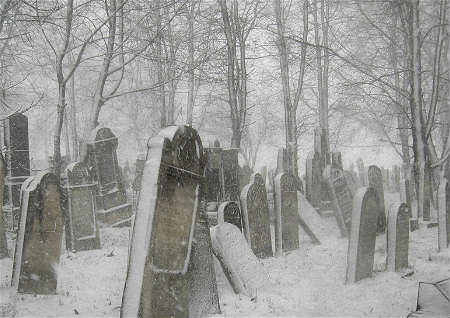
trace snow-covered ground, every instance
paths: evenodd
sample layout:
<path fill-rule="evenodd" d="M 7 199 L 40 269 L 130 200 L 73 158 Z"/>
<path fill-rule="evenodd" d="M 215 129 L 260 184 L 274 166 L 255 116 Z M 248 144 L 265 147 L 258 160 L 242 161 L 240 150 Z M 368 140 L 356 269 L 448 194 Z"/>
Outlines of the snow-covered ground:
<path fill-rule="evenodd" d="M 373 277 L 351 285 L 344 284 L 346 267 L 347 239 L 339 238 L 338 230 L 334 218 L 321 218 L 312 210 L 307 208 L 302 204 L 301 214 L 319 238 L 321 245 L 313 245 L 310 240 L 302 231 L 299 249 L 281 257 L 262 260 L 262 264 L 269 277 L 269 282 L 263 289 L 259 290 L 256 298 L 252 300 L 245 296 L 234 294 L 217 261 L 216 270 L 222 314 L 217 317 L 234 316 L 246 317 L 279 316 L 344 316 L 359 317 L 363 316 L 400 317 L 415 309 L 418 282 L 439 280 L 450 276 L 449 250 L 437 254 L 437 227 L 429 228 L 423 225 L 419 230 L 411 233 L 410 238 L 409 260 L 410 268 L 401 273 L 385 272 L 386 243 L 384 235 L 377 237 L 375 261 Z M 101 230 L 102 250 L 62 254 L 60 265 L 57 295 L 51 296 L 16 295 L 7 287 L 11 275 L 12 263 L 11 259 L 0 260 L 1 282 L 0 307 L 4 311 L 3 315 L 10 315 L 14 314 L 18 317 L 118 317 L 126 271 L 128 232 L 128 228 L 106 228 Z M 397 198 L 392 195 L 386 194 L 386 203 Z"/>

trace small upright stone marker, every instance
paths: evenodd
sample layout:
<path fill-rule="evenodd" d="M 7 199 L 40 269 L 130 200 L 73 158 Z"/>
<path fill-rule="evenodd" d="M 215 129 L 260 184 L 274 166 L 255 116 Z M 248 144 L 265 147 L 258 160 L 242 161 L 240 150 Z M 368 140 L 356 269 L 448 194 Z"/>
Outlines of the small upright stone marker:
<path fill-rule="evenodd" d="M 442 178 L 440 184 L 438 191 L 439 208 L 438 215 L 438 245 L 439 251 L 442 251 L 449 246 L 450 238 L 450 184 L 446 178 Z"/>
<path fill-rule="evenodd" d="M 403 268 L 408 267 L 409 230 L 409 209 L 406 203 L 393 203 L 390 207 L 388 215 L 387 249 L 387 270 L 396 272 Z"/>
<path fill-rule="evenodd" d="M 256 256 L 262 258 L 273 256 L 271 239 L 270 222 L 270 218 L 266 191 L 264 181 L 262 177 L 259 173 L 253 173 L 250 179 L 250 183 L 244 187 L 241 193 L 241 204 L 243 212 L 244 232 L 246 239 Z"/>
<path fill-rule="evenodd" d="M 17 237 L 12 276 L 12 286 L 20 293 L 45 294 L 55 294 L 57 285 L 57 268 L 59 264 L 63 227 L 63 217 L 60 205 L 59 181 L 56 175 L 44 171 L 35 176 L 29 178 L 22 184 L 21 199 L 21 212 L 19 232 Z"/>
<path fill-rule="evenodd" d="M 369 187 L 373 187 L 377 192 L 377 196 L 379 200 L 379 205 L 380 209 L 378 213 L 377 229 L 377 233 L 384 233 L 386 229 L 386 217 L 384 199 L 384 192 L 382 174 L 381 169 L 374 165 L 368 166 L 368 179 Z"/>
<path fill-rule="evenodd" d="M 241 212 L 239 206 L 236 202 L 232 201 L 226 201 L 222 203 L 221 203 L 218 209 L 217 216 L 217 221 L 219 224 L 225 222 L 235 225 L 240 231 L 243 231 L 243 224 Z"/>
<path fill-rule="evenodd" d="M 275 214 L 276 218 L 275 227 L 275 249 L 277 256 L 281 256 L 283 251 L 291 251 L 299 248 L 298 213 L 297 179 L 292 175 L 288 173 L 281 173 L 276 176 L 274 181 L 275 191 Z"/>
<path fill-rule="evenodd" d="M 373 269 L 375 247 L 376 235 L 376 231 L 378 203 L 377 193 L 375 189 L 363 187 L 357 190 L 353 201 L 353 205 L 351 229 L 347 257 L 346 283 L 354 283 L 364 278 L 371 276 Z"/>

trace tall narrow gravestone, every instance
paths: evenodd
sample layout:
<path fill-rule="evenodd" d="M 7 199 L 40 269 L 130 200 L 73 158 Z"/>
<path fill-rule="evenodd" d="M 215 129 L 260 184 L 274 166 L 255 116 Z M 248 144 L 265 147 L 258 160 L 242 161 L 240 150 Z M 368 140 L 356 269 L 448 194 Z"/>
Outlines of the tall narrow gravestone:
<path fill-rule="evenodd" d="M 380 168 L 374 165 L 368 166 L 368 179 L 369 187 L 374 188 L 377 192 L 377 196 L 379 200 L 379 204 L 380 209 L 378 213 L 377 224 L 377 233 L 381 233 L 385 232 L 386 226 L 386 217 L 384 199 L 384 192 L 382 174 Z"/>
<path fill-rule="evenodd" d="M 359 178 L 360 186 L 363 187 L 367 186 L 366 173 L 363 160 L 360 158 L 358 158 L 357 161 L 357 166 Z"/>
<path fill-rule="evenodd" d="M 259 173 L 253 173 L 250 179 L 250 183 L 244 187 L 241 193 L 241 205 L 243 214 L 244 228 L 244 233 L 248 243 L 256 256 L 262 258 L 273 256 L 271 239 L 270 222 L 270 218 L 267 197 L 264 180 Z"/>
<path fill-rule="evenodd" d="M 148 142 L 149 149 L 143 175 L 141 195 L 138 205 L 132 234 L 129 260 L 126 280 L 122 300 L 121 317 L 188 317 L 193 285 L 190 277 L 191 273 L 188 269 L 192 257 L 199 257 L 192 253 L 194 232 L 199 214 L 200 195 L 205 163 L 201 141 L 196 131 L 188 126 L 169 126 L 161 131 Z M 207 224 L 206 216 L 203 216 L 203 224 Z M 202 231 L 207 238 L 209 232 Z M 207 242 L 204 238 L 198 237 L 197 239 Z M 212 269 L 207 273 L 213 273 Z"/>
<path fill-rule="evenodd" d="M 438 215 L 438 245 L 439 251 L 442 251 L 449 246 L 450 238 L 450 184 L 446 178 L 442 178 L 440 184 L 438 191 L 439 208 Z"/>
<path fill-rule="evenodd" d="M 352 216 L 352 210 L 353 196 L 351 191 L 347 183 L 344 175 L 342 170 L 336 169 L 328 165 L 325 169 L 323 173 L 323 178 L 327 181 L 328 187 L 332 197 L 336 220 L 342 236 L 347 237 L 349 233 L 351 228 Z"/>
<path fill-rule="evenodd" d="M 208 158 L 208 163 L 205 169 L 206 185 L 205 189 L 205 193 L 206 201 L 209 202 L 213 201 L 217 202 L 221 201 L 223 194 L 222 179 L 223 181 L 222 156 L 222 148 L 220 148 L 220 144 L 218 141 L 214 144 L 218 146 L 216 147 L 205 148 L 205 151 Z"/>
<path fill-rule="evenodd" d="M 354 283 L 364 278 L 371 276 L 373 268 L 375 247 L 376 235 L 377 212 L 379 208 L 376 189 L 363 187 L 357 190 L 353 202 L 352 221 L 351 226 L 350 237 L 348 247 L 347 260 L 346 283 Z"/>
<path fill-rule="evenodd" d="M 12 279 L 12 285 L 21 293 L 46 294 L 55 294 L 57 285 L 57 269 L 59 262 L 63 228 L 63 217 L 60 205 L 59 181 L 56 175 L 44 171 L 35 176 L 29 178 L 23 183 L 21 193 L 21 212 L 19 230 L 17 238 L 14 259 Z"/>
<path fill-rule="evenodd" d="M 222 203 L 221 203 L 218 209 L 218 216 L 217 216 L 219 224 L 225 222 L 235 225 L 240 231 L 243 231 L 243 224 L 241 212 L 238 203 L 233 201 L 226 201 Z"/>
<path fill-rule="evenodd" d="M 95 197 L 96 185 L 89 174 L 86 166 L 82 163 L 72 163 L 66 169 L 62 177 L 64 194 L 64 203 L 63 207 L 65 212 L 65 232 L 66 246 L 67 250 L 76 251 L 100 249 L 100 239 L 95 210 Z"/>
<path fill-rule="evenodd" d="M 239 188 L 239 178 L 238 171 L 239 167 L 238 162 L 238 157 L 239 149 L 231 148 L 232 149 L 223 150 L 222 153 L 223 180 L 223 201 L 234 201 L 238 202 L 240 193 Z"/>
<path fill-rule="evenodd" d="M 320 155 L 316 152 L 309 152 L 306 162 L 306 197 L 313 207 L 319 208 L 320 204 L 321 194 L 321 185 L 322 177 L 321 179 Z"/>
<path fill-rule="evenodd" d="M 7 244 L 6 231 L 4 222 L 3 211 L 3 205 L 4 185 L 6 168 L 5 163 L 3 156 L 0 151 L 0 259 L 2 259 L 6 257 L 8 257 L 8 248 Z"/>
<path fill-rule="evenodd" d="M 407 204 L 403 203 L 392 203 L 389 209 L 388 216 L 387 247 L 387 270 L 396 272 L 403 268 L 408 267 L 408 258 L 409 236 L 409 213 Z"/>
<path fill-rule="evenodd" d="M 275 193 L 275 214 L 276 218 L 275 223 L 275 249 L 277 256 L 281 256 L 283 251 L 291 251 L 299 248 L 298 214 L 298 202 L 297 191 L 298 187 L 296 178 L 292 175 L 288 173 L 281 173 L 276 176 L 274 181 Z"/>
<path fill-rule="evenodd" d="M 98 220 L 104 224 L 114 226 L 129 225 L 132 213 L 132 209 L 131 204 L 127 203 L 126 193 L 122 186 L 122 182 L 117 159 L 116 151 L 118 144 L 117 138 L 108 127 L 97 127 L 91 133 L 88 143 L 88 150 L 90 166 L 95 179 L 98 183 L 97 194 L 96 198 L 97 214 Z"/>
<path fill-rule="evenodd" d="M 9 227 L 15 229 L 18 223 L 20 206 L 20 192 L 22 183 L 30 176 L 30 163 L 29 150 L 28 127 L 28 118 L 24 115 L 20 113 L 16 113 L 6 118 L 4 122 L 4 132 L 5 160 L 7 168 L 5 183 L 4 200 L 4 211 L 10 221 Z"/>
<path fill-rule="evenodd" d="M 356 180 L 355 181 L 353 174 L 350 172 L 352 171 L 344 170 L 343 173 L 347 184 L 352 194 L 353 197 L 358 187 Z"/>

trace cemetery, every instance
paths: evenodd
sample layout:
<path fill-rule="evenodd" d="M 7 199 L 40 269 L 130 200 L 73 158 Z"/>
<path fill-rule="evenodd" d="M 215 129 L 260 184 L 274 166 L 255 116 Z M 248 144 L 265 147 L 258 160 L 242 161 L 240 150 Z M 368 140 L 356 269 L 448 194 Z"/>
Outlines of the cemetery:
<path fill-rule="evenodd" d="M 450 317 L 450 104 L 449 1 L 410 1 L 231 0 L 201 1 L 72 0 L 42 1 L 6 0 L 0 4 L 0 317 L 218 318 L 223 317 Z"/>

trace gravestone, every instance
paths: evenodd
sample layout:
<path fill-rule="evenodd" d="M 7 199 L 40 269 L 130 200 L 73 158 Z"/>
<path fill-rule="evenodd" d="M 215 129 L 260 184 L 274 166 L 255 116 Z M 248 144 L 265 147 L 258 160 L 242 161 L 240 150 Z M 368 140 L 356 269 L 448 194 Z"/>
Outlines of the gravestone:
<path fill-rule="evenodd" d="M 146 154 L 142 153 L 139 153 L 136 160 L 135 165 L 135 172 L 134 179 L 132 183 L 132 188 L 135 193 L 139 193 L 141 189 L 142 175 L 144 168 L 146 160 Z"/>
<path fill-rule="evenodd" d="M 252 169 L 247 165 L 244 165 L 241 169 L 239 166 L 239 187 L 240 191 L 250 182 L 250 178 L 253 173 Z"/>
<path fill-rule="evenodd" d="M 379 168 L 381 169 L 383 184 L 384 191 L 385 190 L 387 191 L 391 190 L 390 182 L 389 171 L 389 170 L 384 168 L 384 167 Z"/>
<path fill-rule="evenodd" d="M 208 159 L 207 165 L 205 169 L 206 184 L 205 191 L 206 191 L 205 196 L 207 203 L 212 201 L 216 202 L 221 201 L 222 195 L 222 148 L 220 148 L 220 144 L 218 141 L 214 144 L 218 146 L 216 147 L 205 148 L 205 153 Z"/>
<path fill-rule="evenodd" d="M 268 277 L 259 261 L 250 248 L 241 232 L 233 225 L 225 222 L 211 228 L 211 235 L 213 252 L 219 261 L 235 293 L 247 295 L 248 297 L 253 298 L 257 296 L 258 290 L 267 284 Z"/>
<path fill-rule="evenodd" d="M 264 258 L 273 256 L 272 248 L 270 224 L 270 218 L 266 191 L 264 181 L 262 177 L 259 173 L 253 173 L 250 179 L 250 183 L 244 187 L 241 193 L 241 204 L 243 215 L 244 233 L 248 243 L 256 256 L 260 258 Z"/>
<path fill-rule="evenodd" d="M 232 149 L 223 150 L 222 153 L 223 184 L 223 201 L 234 201 L 238 202 L 240 193 L 239 186 L 239 179 L 238 170 L 239 172 L 238 158 L 239 148 L 230 148 Z"/>
<path fill-rule="evenodd" d="M 217 220 L 218 224 L 225 222 L 235 225 L 241 232 L 243 229 L 243 224 L 241 212 L 238 203 L 234 201 L 226 201 L 222 203 L 219 206 L 217 214 Z"/>
<path fill-rule="evenodd" d="M 306 196 L 308 200 L 314 208 L 319 208 L 320 204 L 321 194 L 321 185 L 322 177 L 321 179 L 320 157 L 318 153 L 314 152 L 309 152 L 306 162 Z"/>
<path fill-rule="evenodd" d="M 377 212 L 379 208 L 376 189 L 363 187 L 358 189 L 353 200 L 353 206 L 351 228 L 348 247 L 347 260 L 346 283 L 354 283 L 364 278 L 371 276 L 373 268 L 376 236 Z"/>
<path fill-rule="evenodd" d="M 96 200 L 97 214 L 98 221 L 105 225 L 116 226 L 125 226 L 130 224 L 130 219 L 132 215 L 132 209 L 131 204 L 127 203 L 127 199 L 125 191 L 123 188 L 117 158 L 116 151 L 118 144 L 117 138 L 109 128 L 99 126 L 93 130 L 87 143 L 88 149 L 88 160 L 90 172 L 98 183 Z"/>
<path fill-rule="evenodd" d="M 22 184 L 30 175 L 29 139 L 28 136 L 28 118 L 24 115 L 20 113 L 16 113 L 9 116 L 4 120 L 3 141 L 5 149 L 4 153 L 4 157 L 6 165 L 6 174 L 4 192 L 4 211 L 9 221 L 8 227 L 12 230 L 17 229 L 20 215 L 20 193 Z"/>
<path fill-rule="evenodd" d="M 325 169 L 323 173 L 323 177 L 326 181 L 328 185 L 328 188 L 332 198 L 335 214 L 336 219 L 340 230 L 341 235 L 344 237 L 348 237 L 351 228 L 352 216 L 353 200 L 353 196 L 351 191 L 347 183 L 344 175 L 342 170 L 336 169 L 328 165 Z"/>
<path fill-rule="evenodd" d="M 387 270 L 390 271 L 396 272 L 403 268 L 408 267 L 408 258 L 409 236 L 409 209 L 406 203 L 392 203 L 389 209 L 388 216 L 387 245 Z"/>
<path fill-rule="evenodd" d="M 5 180 L 6 168 L 5 161 L 4 161 L 2 153 L 0 151 L 0 259 L 2 259 L 8 257 L 8 250 L 6 234 L 6 230 L 4 222 L 3 210 L 3 206 L 4 184 Z"/>
<path fill-rule="evenodd" d="M 191 306 L 194 282 L 192 275 L 203 271 L 187 271 L 192 257 L 196 255 L 190 251 L 197 247 L 204 251 L 208 249 L 201 244 L 208 242 L 207 220 L 205 215 L 200 215 L 202 226 L 201 237 L 195 238 L 202 241 L 193 243 L 194 232 L 199 214 L 205 159 L 200 138 L 195 130 L 186 126 L 170 126 L 160 131 L 158 135 L 149 140 L 147 160 L 143 174 L 141 196 L 138 204 L 133 231 L 130 239 L 131 243 L 126 280 L 122 298 L 121 317 L 188 317 Z M 204 293 L 196 289 L 195 295 Z M 208 274 L 214 271 L 209 268 Z M 200 259 L 195 262 L 199 266 Z"/>
<path fill-rule="evenodd" d="M 57 274 L 61 249 L 63 226 L 63 216 L 60 205 L 59 179 L 55 175 L 45 171 L 27 179 L 23 184 L 21 192 L 21 212 L 19 228 L 16 244 L 14 259 L 12 279 L 12 286 L 20 293 L 45 294 L 55 294 L 57 285 Z"/>
<path fill-rule="evenodd" d="M 365 187 L 367 186 L 366 171 L 365 169 L 363 160 L 360 158 L 358 158 L 357 161 L 357 166 L 359 178 L 360 185 L 361 187 Z"/>
<path fill-rule="evenodd" d="M 341 170 L 343 170 L 342 157 L 341 152 L 333 152 L 331 153 L 332 159 L 332 167 Z"/>
<path fill-rule="evenodd" d="M 400 188 L 400 181 L 401 177 L 400 176 L 401 172 L 400 171 L 400 167 L 396 165 L 395 164 L 392 168 L 392 180 L 393 188 L 394 192 L 399 192 Z"/>
<path fill-rule="evenodd" d="M 288 173 L 281 173 L 276 176 L 274 181 L 275 191 L 274 199 L 275 197 L 275 249 L 277 256 L 281 256 L 283 251 L 287 252 L 288 251 L 294 250 L 299 248 L 298 216 L 299 210 L 298 212 L 297 182 L 296 177 Z"/>
<path fill-rule="evenodd" d="M 377 196 L 379 200 L 378 204 L 380 208 L 378 214 L 377 229 L 377 233 L 384 233 L 386 229 L 386 217 L 384 199 L 384 192 L 382 174 L 380 168 L 374 165 L 368 166 L 368 181 L 369 187 L 374 188 L 377 192 Z"/>
<path fill-rule="evenodd" d="M 347 184 L 353 197 L 355 193 L 358 188 L 358 185 L 356 180 L 351 172 L 352 171 L 344 170 L 343 173 Z"/>
<path fill-rule="evenodd" d="M 450 238 L 450 184 L 446 178 L 441 178 L 441 180 L 438 191 L 438 203 L 439 207 L 438 214 L 438 245 L 439 251 L 442 251 L 449 246 Z"/>
<path fill-rule="evenodd" d="M 95 201 L 96 185 L 89 174 L 86 166 L 82 163 L 77 162 L 69 165 L 62 176 L 63 190 L 65 200 L 63 206 L 65 218 L 65 229 L 66 249 L 74 252 L 86 250 L 101 249 L 99 232 L 96 218 L 95 207 Z"/>

